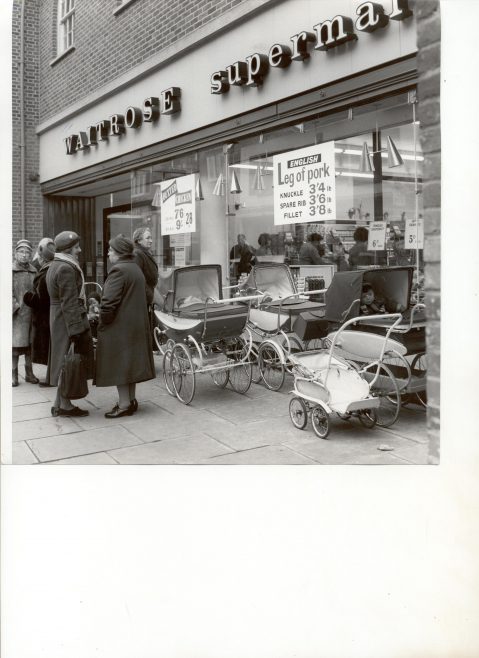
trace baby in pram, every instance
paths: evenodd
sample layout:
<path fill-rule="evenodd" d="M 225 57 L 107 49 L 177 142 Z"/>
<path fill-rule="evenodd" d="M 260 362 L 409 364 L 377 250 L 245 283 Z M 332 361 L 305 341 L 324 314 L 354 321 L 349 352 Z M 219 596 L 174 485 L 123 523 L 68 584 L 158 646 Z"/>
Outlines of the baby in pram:
<path fill-rule="evenodd" d="M 383 301 L 376 297 L 373 287 L 370 283 L 363 283 L 360 306 L 360 315 L 371 315 L 387 313 L 403 312 L 407 309 L 402 304 L 385 300 Z"/>

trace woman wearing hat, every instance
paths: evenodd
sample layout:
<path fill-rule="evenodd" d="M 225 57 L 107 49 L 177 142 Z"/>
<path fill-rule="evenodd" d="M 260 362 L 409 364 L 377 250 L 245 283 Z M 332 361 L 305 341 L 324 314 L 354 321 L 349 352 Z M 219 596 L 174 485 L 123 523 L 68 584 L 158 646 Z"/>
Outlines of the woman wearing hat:
<path fill-rule="evenodd" d="M 32 310 L 32 362 L 45 365 L 48 364 L 50 337 L 50 298 L 48 292 L 46 281 L 46 277 L 48 269 L 54 257 L 55 251 L 55 246 L 52 238 L 42 238 L 38 246 L 35 258 L 38 265 L 38 271 L 35 276 L 33 282 L 33 290 L 29 291 L 24 294 L 23 300 Z M 40 382 L 40 386 L 49 386 L 48 380 L 45 382 Z"/>
<path fill-rule="evenodd" d="M 135 397 L 136 383 L 149 380 L 155 377 L 145 286 L 145 279 L 141 270 L 135 262 L 133 242 L 121 234 L 110 240 L 108 254 L 112 267 L 105 282 L 100 307 L 100 316 L 97 335 L 96 370 L 95 383 L 97 387 L 117 386 L 119 401 L 105 417 L 116 418 L 133 414 L 139 408 Z"/>
<path fill-rule="evenodd" d="M 24 300 L 25 293 L 32 290 L 34 278 L 36 271 L 31 264 L 32 248 L 31 244 L 28 240 L 22 239 L 17 242 L 12 269 L 12 314 L 13 320 L 12 343 L 12 386 L 18 386 L 18 366 L 19 356 L 23 354 L 25 359 L 25 382 L 37 384 L 39 380 L 33 375 L 31 355 L 31 331 L 32 315 L 31 310 Z"/>
<path fill-rule="evenodd" d="M 81 252 L 79 235 L 72 231 L 63 231 L 54 238 L 56 253 L 46 275 L 47 288 L 50 298 L 50 331 L 51 337 L 47 379 L 50 385 L 57 386 L 64 358 L 72 342 L 75 346 L 75 351 L 83 356 L 86 365 L 89 378 L 92 378 L 93 362 L 93 348 L 85 298 L 83 273 L 78 262 L 78 257 Z M 58 388 L 52 412 L 53 416 L 87 416 L 89 411 L 72 405 L 70 400 L 61 396 Z"/>

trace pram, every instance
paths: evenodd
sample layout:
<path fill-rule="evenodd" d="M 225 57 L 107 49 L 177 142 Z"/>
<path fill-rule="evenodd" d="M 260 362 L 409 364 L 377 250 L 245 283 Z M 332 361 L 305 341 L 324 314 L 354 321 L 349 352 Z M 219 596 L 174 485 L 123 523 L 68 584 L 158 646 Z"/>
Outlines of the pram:
<path fill-rule="evenodd" d="M 311 294 L 318 295 L 318 289 L 307 293 L 299 293 L 288 267 L 283 264 L 263 263 L 254 266 L 241 291 L 252 292 L 262 295 L 260 302 L 251 307 L 248 324 L 253 337 L 253 354 L 255 358 L 253 368 L 253 381 L 263 381 L 269 390 L 279 390 L 283 384 L 288 367 L 288 356 L 312 347 L 315 341 L 327 335 L 328 323 L 323 318 L 324 304 L 310 301 L 307 296 Z"/>
<path fill-rule="evenodd" d="M 154 310 L 159 325 L 155 329 L 155 340 L 163 355 L 163 374 L 167 391 L 186 405 L 194 398 L 197 374 L 209 373 L 217 386 L 224 388 L 229 382 L 234 390 L 244 394 L 251 385 L 251 371 L 250 354 L 253 339 L 246 325 L 249 311 L 249 302 L 258 296 L 246 296 L 241 304 L 234 299 L 223 299 L 221 284 L 221 265 L 199 265 L 179 268 L 161 280 L 165 289 L 165 300 L 162 310 Z"/>
<path fill-rule="evenodd" d="M 385 393 L 378 414 L 378 425 L 389 426 L 397 419 L 401 404 L 413 401 L 426 406 L 425 321 L 425 308 L 423 304 L 410 305 L 413 267 L 394 267 L 369 269 L 358 271 L 335 273 L 326 295 L 326 316 L 332 329 L 339 327 L 353 315 L 358 315 L 361 308 L 361 292 L 364 283 L 372 285 L 376 297 L 389 313 L 377 315 L 360 316 L 361 322 L 352 323 L 350 333 L 358 332 L 355 338 L 351 337 L 348 350 L 336 346 L 336 354 L 352 362 L 362 364 L 381 358 L 382 378 Z M 382 339 L 387 333 L 391 334 L 386 351 L 381 354 Z M 399 321 L 392 319 L 394 310 L 400 313 Z M 326 343 L 331 340 L 331 333 L 326 339 Z"/>
<path fill-rule="evenodd" d="M 356 352 L 359 332 L 347 331 L 348 327 L 362 322 L 363 318 L 357 317 L 346 321 L 330 338 L 329 347 L 313 351 L 290 355 L 289 358 L 294 376 L 294 397 L 290 400 L 289 411 L 292 422 L 299 429 L 306 427 L 309 412 L 314 432 L 318 437 L 326 439 L 330 431 L 330 414 L 334 412 L 343 418 L 348 419 L 355 415 L 365 427 L 373 427 L 377 421 L 382 399 L 384 384 L 383 380 L 382 357 L 389 347 L 389 336 L 396 323 L 402 318 L 399 313 L 390 316 L 392 324 L 384 336 L 375 335 L 374 340 L 380 349 L 377 361 L 367 363 L 361 367 L 337 354 L 338 347 L 347 352 Z"/>

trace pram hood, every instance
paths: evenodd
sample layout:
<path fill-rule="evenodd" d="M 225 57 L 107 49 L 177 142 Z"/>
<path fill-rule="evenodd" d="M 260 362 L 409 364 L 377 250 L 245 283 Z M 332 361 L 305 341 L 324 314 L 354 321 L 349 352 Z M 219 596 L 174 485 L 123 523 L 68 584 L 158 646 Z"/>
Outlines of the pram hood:
<path fill-rule="evenodd" d="M 289 269 L 285 264 L 267 263 L 262 263 L 254 266 L 248 277 L 246 284 L 249 288 L 253 288 L 267 294 L 273 298 L 273 300 L 286 298 L 297 293 L 297 291 Z M 294 303 L 300 303 L 303 301 L 299 299 L 289 299 L 287 304 Z"/>
<path fill-rule="evenodd" d="M 352 317 L 359 315 L 362 287 L 365 282 L 372 285 L 376 298 L 384 302 L 388 311 L 394 311 L 398 303 L 405 309 L 409 307 L 414 267 L 375 268 L 345 272 L 336 272 L 326 293 L 326 307 L 325 318 L 332 322 L 343 322 Z M 345 314 L 349 308 L 349 313 Z"/>
<path fill-rule="evenodd" d="M 213 265 L 199 265 L 182 267 L 171 271 L 166 275 L 161 275 L 159 282 L 160 292 L 165 295 L 170 292 L 171 298 L 168 299 L 166 310 L 173 311 L 186 304 L 191 300 L 191 303 L 204 303 L 208 297 L 218 300 L 223 299 L 222 290 L 222 274 L 220 265 L 215 264 Z"/>

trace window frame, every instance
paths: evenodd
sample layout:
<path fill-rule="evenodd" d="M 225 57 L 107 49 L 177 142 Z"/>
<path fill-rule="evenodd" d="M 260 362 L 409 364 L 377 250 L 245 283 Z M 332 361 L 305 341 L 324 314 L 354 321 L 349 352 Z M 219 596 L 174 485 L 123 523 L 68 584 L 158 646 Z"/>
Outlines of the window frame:
<path fill-rule="evenodd" d="M 74 48 L 75 24 L 75 0 L 58 0 L 57 13 L 57 58 L 60 57 Z"/>

